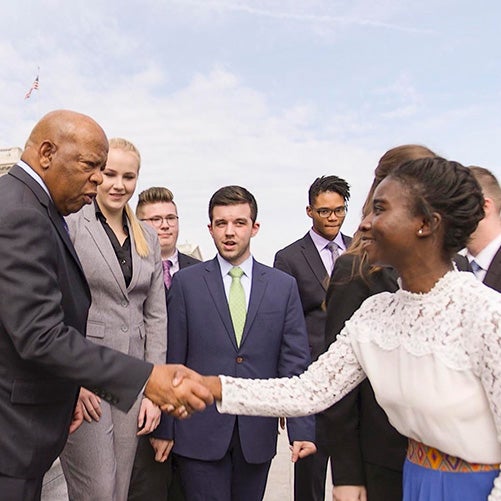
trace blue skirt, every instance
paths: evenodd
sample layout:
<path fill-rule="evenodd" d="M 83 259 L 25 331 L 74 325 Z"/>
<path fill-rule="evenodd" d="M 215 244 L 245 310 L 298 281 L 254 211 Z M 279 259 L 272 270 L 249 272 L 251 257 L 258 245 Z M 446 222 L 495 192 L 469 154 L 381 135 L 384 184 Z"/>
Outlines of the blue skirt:
<path fill-rule="evenodd" d="M 494 480 L 500 474 L 499 470 L 472 472 L 452 472 L 436 470 L 416 464 L 406 459 L 404 464 L 403 481 L 403 501 L 486 501 L 493 487 Z"/>

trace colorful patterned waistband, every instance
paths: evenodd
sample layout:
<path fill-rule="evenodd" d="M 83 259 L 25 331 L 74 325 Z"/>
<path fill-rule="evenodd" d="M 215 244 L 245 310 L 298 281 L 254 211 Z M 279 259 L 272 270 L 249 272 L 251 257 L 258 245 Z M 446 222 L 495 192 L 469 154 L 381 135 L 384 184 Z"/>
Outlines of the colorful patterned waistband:
<path fill-rule="evenodd" d="M 439 450 L 409 438 L 407 453 L 407 459 L 411 462 L 426 468 L 443 471 L 452 472 L 477 472 L 497 470 L 500 468 L 500 464 L 487 464 L 471 463 L 456 457 L 444 453 Z"/>

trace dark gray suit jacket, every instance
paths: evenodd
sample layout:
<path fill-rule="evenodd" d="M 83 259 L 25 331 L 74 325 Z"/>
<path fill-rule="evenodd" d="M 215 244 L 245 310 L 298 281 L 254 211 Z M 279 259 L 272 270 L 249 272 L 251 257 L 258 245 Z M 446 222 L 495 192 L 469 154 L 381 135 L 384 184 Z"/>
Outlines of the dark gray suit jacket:
<path fill-rule="evenodd" d="M 19 166 L 15 166 L 0 181 L 0 428 L 5 431 L 0 435 L 0 474 L 24 478 L 37 478 L 47 471 L 64 446 L 80 384 L 96 389 L 99 395 L 125 411 L 132 405 L 151 372 L 151 364 L 120 354 L 87 341 L 84 334 L 90 300 L 90 292 L 78 259 L 64 226 L 62 218 L 42 187 Z"/>
<path fill-rule="evenodd" d="M 316 360 L 325 350 L 325 329 L 326 313 L 323 306 L 329 281 L 329 277 L 316 247 L 308 232 L 305 236 L 276 253 L 274 263 L 274 267 L 284 271 L 295 278 L 298 286 L 307 328 L 312 361 Z M 352 238 L 342 234 L 343 242 L 348 247 Z"/>
<path fill-rule="evenodd" d="M 500 247 L 494 257 L 488 269 L 485 277 L 483 281 L 484 284 L 500 292 L 501 292 L 501 247 Z"/>

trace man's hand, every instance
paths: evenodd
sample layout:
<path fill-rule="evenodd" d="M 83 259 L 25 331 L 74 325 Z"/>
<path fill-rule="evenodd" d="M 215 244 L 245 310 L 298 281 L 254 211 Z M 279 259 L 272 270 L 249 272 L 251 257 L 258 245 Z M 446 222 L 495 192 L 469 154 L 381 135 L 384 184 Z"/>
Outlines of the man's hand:
<path fill-rule="evenodd" d="M 77 400 L 73 414 L 72 420 L 70 424 L 69 431 L 70 434 L 74 432 L 80 427 L 83 422 L 84 419 L 83 406 L 80 401 L 81 400 Z"/>
<path fill-rule="evenodd" d="M 92 420 L 99 421 L 102 414 L 101 403 L 101 399 L 96 395 L 92 392 L 81 386 L 79 396 L 79 402 L 82 404 L 83 416 L 86 421 L 90 423 Z"/>
<path fill-rule="evenodd" d="M 291 461 L 294 463 L 300 459 L 315 453 L 317 452 L 317 447 L 313 442 L 307 441 L 294 441 L 290 447 L 291 453 Z"/>
<path fill-rule="evenodd" d="M 367 501 L 366 489 L 364 486 L 346 485 L 342 485 L 333 487 L 333 501 Z"/>
<path fill-rule="evenodd" d="M 144 396 L 141 402 L 140 410 L 138 416 L 138 426 L 139 430 L 137 434 L 139 436 L 145 435 L 150 433 L 155 430 L 160 422 L 161 412 L 160 408 L 149 399 Z"/>
<path fill-rule="evenodd" d="M 167 440 L 150 437 L 150 443 L 155 452 L 155 461 L 163 463 L 167 460 L 171 450 L 174 444 L 174 440 Z"/>
<path fill-rule="evenodd" d="M 160 406 L 161 410 L 178 418 L 186 418 L 195 411 L 199 411 L 203 410 L 214 401 L 212 394 L 203 384 L 203 377 L 196 372 L 181 365 L 168 364 L 166 365 L 155 365 L 151 373 L 145 388 L 144 394 L 153 402 Z"/>

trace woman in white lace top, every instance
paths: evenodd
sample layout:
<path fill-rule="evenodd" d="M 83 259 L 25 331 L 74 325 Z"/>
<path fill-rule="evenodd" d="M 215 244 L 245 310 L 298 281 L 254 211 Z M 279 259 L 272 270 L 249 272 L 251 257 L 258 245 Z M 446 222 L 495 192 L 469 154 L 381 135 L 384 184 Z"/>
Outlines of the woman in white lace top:
<path fill-rule="evenodd" d="M 221 376 L 204 378 L 218 400 L 219 411 L 226 413 L 256 415 L 294 416 L 317 413 L 339 400 L 366 377 L 370 380 L 378 401 L 398 431 L 410 438 L 404 473 L 404 501 L 466 500 L 470 501 L 501 500 L 501 482 L 498 477 L 501 458 L 501 296 L 475 279 L 473 275 L 455 270 L 451 261 L 452 254 L 463 247 L 483 216 L 483 199 L 480 188 L 467 168 L 440 158 L 413 160 L 402 165 L 380 184 L 374 195 L 372 213 L 359 225 L 371 263 L 394 266 L 401 276 L 401 289 L 394 293 L 383 293 L 370 297 L 353 316 L 328 351 L 301 376 L 287 379 L 258 380 L 240 379 Z"/>

